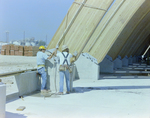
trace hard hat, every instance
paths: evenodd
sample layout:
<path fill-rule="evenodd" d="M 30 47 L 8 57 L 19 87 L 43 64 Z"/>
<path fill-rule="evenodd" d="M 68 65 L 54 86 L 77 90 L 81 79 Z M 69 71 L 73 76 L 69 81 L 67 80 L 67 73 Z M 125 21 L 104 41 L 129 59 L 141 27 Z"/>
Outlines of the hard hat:
<path fill-rule="evenodd" d="M 63 45 L 62 47 L 62 51 L 69 48 L 68 47 L 67 45 Z"/>
<path fill-rule="evenodd" d="M 40 46 L 39 49 L 43 49 L 45 50 L 47 49 L 43 46 Z"/>

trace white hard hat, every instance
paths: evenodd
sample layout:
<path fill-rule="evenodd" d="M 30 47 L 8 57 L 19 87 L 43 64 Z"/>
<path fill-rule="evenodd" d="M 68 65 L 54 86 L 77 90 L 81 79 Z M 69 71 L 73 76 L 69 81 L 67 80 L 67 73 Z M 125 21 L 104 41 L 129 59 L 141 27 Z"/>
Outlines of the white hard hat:
<path fill-rule="evenodd" d="M 67 45 L 63 45 L 62 47 L 62 51 L 65 51 L 63 50 L 68 49 L 68 46 Z"/>

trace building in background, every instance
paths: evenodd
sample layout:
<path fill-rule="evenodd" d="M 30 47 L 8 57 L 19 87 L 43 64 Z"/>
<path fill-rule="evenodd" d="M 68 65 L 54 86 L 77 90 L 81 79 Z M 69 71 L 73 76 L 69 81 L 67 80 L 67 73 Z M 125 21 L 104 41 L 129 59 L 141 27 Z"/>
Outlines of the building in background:
<path fill-rule="evenodd" d="M 46 46 L 46 42 L 42 40 L 38 40 L 40 41 L 34 39 L 34 37 L 30 38 L 27 38 L 23 40 L 14 40 L 9 42 L 9 44 L 19 45 L 26 46 L 38 46 L 42 45 Z"/>
<path fill-rule="evenodd" d="M 1 51 L 2 45 L 12 44 L 20 46 L 38 46 L 42 45 L 46 47 L 47 47 L 46 42 L 42 40 L 35 40 L 35 38 L 33 37 L 31 38 L 27 38 L 23 40 L 13 40 L 8 43 L 4 42 L 0 42 L 0 53 Z"/>

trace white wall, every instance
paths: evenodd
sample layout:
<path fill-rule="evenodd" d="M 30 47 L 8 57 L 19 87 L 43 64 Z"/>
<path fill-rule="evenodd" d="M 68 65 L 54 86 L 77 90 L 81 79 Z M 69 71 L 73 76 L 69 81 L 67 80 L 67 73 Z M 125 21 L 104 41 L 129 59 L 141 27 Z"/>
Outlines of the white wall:
<path fill-rule="evenodd" d="M 0 118 L 5 118 L 5 110 L 6 96 L 6 88 L 5 84 L 1 84 L 1 81 L 0 84 Z"/>
<path fill-rule="evenodd" d="M 39 76 L 37 76 L 36 71 L 27 71 L 29 72 L 22 73 L 20 74 L 15 76 L 16 81 L 19 92 L 19 97 L 20 95 L 29 94 L 37 90 L 38 90 L 38 86 Z"/>
<path fill-rule="evenodd" d="M 76 70 L 75 69 L 76 73 L 76 77 L 78 77 L 80 79 L 91 79 L 98 80 L 99 78 L 99 67 L 100 69 L 99 65 L 96 64 L 89 59 L 85 58 L 84 56 L 80 55 L 79 59 L 75 62 L 75 66 Z"/>

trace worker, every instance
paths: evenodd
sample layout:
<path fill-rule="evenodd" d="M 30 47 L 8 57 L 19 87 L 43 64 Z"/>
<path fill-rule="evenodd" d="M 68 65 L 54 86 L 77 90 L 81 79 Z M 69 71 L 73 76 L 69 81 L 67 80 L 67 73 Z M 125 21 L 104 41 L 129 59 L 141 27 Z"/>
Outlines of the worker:
<path fill-rule="evenodd" d="M 46 53 L 45 55 L 46 48 L 44 46 L 40 46 L 39 49 L 38 53 L 37 54 L 37 70 L 38 72 L 41 76 L 42 77 L 41 90 L 42 93 L 49 92 L 51 91 L 47 89 L 46 86 L 47 76 L 45 66 L 45 60 L 47 59 L 51 59 L 53 56 L 55 52 L 53 52 L 49 57 Z"/>
<path fill-rule="evenodd" d="M 59 57 L 59 65 L 60 63 L 59 68 L 59 74 L 60 78 L 59 87 L 59 93 L 57 94 L 62 95 L 63 95 L 63 91 L 64 79 L 64 75 L 66 79 L 66 87 L 67 89 L 66 94 L 69 94 L 70 92 L 70 74 L 71 70 L 70 65 L 72 63 L 71 60 L 72 57 L 76 58 L 77 54 L 77 51 L 73 56 L 70 52 L 69 54 L 69 47 L 68 49 L 67 45 L 63 45 L 62 48 L 62 52 L 57 53 L 58 45 L 56 47 L 55 56 Z"/>

